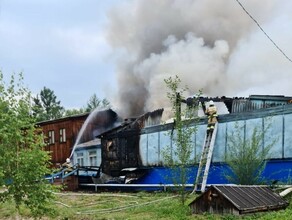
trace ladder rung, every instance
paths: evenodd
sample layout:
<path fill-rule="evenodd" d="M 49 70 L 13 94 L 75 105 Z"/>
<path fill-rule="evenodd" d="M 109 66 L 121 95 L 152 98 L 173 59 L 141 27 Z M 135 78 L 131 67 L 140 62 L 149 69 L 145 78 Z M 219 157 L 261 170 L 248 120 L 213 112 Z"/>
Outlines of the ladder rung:
<path fill-rule="evenodd" d="M 217 122 L 213 131 L 213 132 L 208 134 L 208 136 L 206 133 L 205 141 L 203 147 L 198 170 L 195 185 L 195 189 L 193 190 L 200 191 L 205 190 L 205 188 L 208 176 L 210 164 L 212 157 L 215 140 L 217 131 Z"/>

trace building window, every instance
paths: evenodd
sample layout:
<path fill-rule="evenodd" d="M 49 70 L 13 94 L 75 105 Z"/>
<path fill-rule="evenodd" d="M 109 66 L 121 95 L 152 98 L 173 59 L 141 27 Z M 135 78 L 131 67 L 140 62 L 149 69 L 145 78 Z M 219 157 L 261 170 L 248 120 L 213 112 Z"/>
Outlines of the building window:
<path fill-rule="evenodd" d="M 59 136 L 60 134 L 59 138 L 60 136 L 60 143 L 62 143 L 66 142 L 66 132 L 65 128 L 63 128 L 61 129 L 60 130 Z"/>
<path fill-rule="evenodd" d="M 49 144 L 54 144 L 55 142 L 55 135 L 54 130 L 50 130 L 48 134 L 48 140 L 49 138 L 48 143 Z"/>
<path fill-rule="evenodd" d="M 96 151 L 89 151 L 89 162 L 90 166 L 97 166 L 97 156 Z"/>
<path fill-rule="evenodd" d="M 77 160 L 77 162 L 79 166 L 83 166 L 84 164 L 84 160 L 83 153 L 78 153 L 76 154 Z"/>

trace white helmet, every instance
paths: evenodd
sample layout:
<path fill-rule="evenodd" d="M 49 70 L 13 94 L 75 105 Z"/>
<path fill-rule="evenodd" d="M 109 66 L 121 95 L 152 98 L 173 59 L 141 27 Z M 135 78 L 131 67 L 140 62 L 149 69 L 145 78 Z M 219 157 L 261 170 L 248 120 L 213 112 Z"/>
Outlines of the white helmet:
<path fill-rule="evenodd" d="M 67 163 L 70 163 L 70 159 L 68 157 L 66 160 Z"/>
<path fill-rule="evenodd" d="M 209 102 L 209 105 L 214 105 L 214 103 L 211 99 Z"/>

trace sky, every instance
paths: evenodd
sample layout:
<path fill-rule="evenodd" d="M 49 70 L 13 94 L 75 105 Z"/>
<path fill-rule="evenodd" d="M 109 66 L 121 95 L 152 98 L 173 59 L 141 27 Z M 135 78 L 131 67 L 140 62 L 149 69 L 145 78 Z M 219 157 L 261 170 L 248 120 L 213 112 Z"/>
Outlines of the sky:
<path fill-rule="evenodd" d="M 292 96 L 291 75 L 292 63 L 287 59 L 281 53 L 240 6 L 236 0 L 97 0 L 0 0 L 0 68 L 5 76 L 23 71 L 26 84 L 35 95 L 45 86 L 53 90 L 65 108 L 79 108 L 85 106 L 89 98 L 95 93 L 100 98 L 107 98 L 122 116 L 136 116 L 168 105 L 164 79 L 178 75 L 189 90 L 188 96 L 192 96 L 200 90 L 207 96 L 248 96 L 254 94 Z M 245 9 L 253 16 L 267 34 L 291 60 L 292 54 L 292 0 L 268 0 L 262 1 L 240 0 Z"/>
<path fill-rule="evenodd" d="M 107 19 L 106 13 L 111 6 L 117 2 L 113 0 L 100 1 L 92 0 L 86 0 L 84 1 L 76 0 L 0 0 L 0 68 L 7 79 L 13 73 L 23 73 L 25 83 L 30 90 L 35 94 L 39 93 L 44 86 L 53 90 L 63 106 L 67 108 L 79 108 L 85 106 L 90 97 L 95 93 L 101 98 L 106 98 L 106 91 L 111 88 L 115 89 L 114 70 L 114 65 L 111 56 L 110 48 L 105 38 L 105 32 Z"/>

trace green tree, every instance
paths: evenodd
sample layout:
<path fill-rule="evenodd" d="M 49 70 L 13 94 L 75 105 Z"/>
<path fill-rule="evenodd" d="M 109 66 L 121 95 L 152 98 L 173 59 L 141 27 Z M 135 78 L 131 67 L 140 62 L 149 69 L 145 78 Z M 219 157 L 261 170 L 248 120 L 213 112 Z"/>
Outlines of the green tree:
<path fill-rule="evenodd" d="M 37 95 L 33 100 L 34 103 L 32 107 L 33 116 L 38 120 L 36 121 L 42 121 L 46 120 L 45 111 L 42 105 L 41 101 L 39 97 L 39 95 Z"/>
<path fill-rule="evenodd" d="M 85 109 L 83 108 L 78 109 L 74 108 L 75 109 L 66 109 L 64 115 L 65 116 L 70 116 L 77 115 L 81 114 L 86 113 Z"/>
<path fill-rule="evenodd" d="M 268 157 L 271 147 L 275 144 L 276 140 L 275 138 L 267 145 L 263 146 L 264 135 L 271 126 L 267 126 L 263 131 L 257 127 L 254 128 L 252 134 L 250 138 L 245 138 L 242 131 L 245 129 L 237 124 L 236 124 L 234 129 L 230 135 L 228 135 L 228 149 L 226 155 L 226 162 L 229 166 L 231 174 L 224 174 L 228 181 L 235 184 L 250 185 L 259 184 L 263 183 L 262 173 L 266 165 L 266 158 Z"/>
<path fill-rule="evenodd" d="M 33 115 L 36 117 L 37 121 L 49 120 L 61 118 L 64 114 L 64 109 L 61 105 L 61 101 L 57 101 L 57 98 L 53 90 L 45 87 L 41 90 L 40 94 L 33 98 L 34 103 L 33 110 Z"/>
<path fill-rule="evenodd" d="M 99 99 L 96 94 L 93 94 L 90 98 L 88 102 L 87 101 L 87 106 L 85 107 L 85 111 L 88 112 L 90 112 L 97 108 L 100 109 L 106 108 L 110 108 L 110 103 L 107 99 L 103 98 L 105 99 Z"/>
<path fill-rule="evenodd" d="M 163 153 L 163 156 L 165 161 L 165 165 L 170 167 L 172 170 L 171 179 L 178 187 L 181 198 L 182 203 L 184 204 L 186 197 L 186 185 L 189 179 L 190 173 L 190 169 L 188 169 L 189 164 L 194 164 L 194 158 L 192 158 L 192 152 L 193 146 L 192 137 L 195 133 L 197 129 L 196 122 L 198 120 L 198 116 L 192 111 L 193 114 L 190 114 L 189 110 L 194 110 L 195 106 L 194 105 L 192 109 L 188 108 L 182 109 L 181 104 L 184 99 L 182 94 L 189 88 L 185 87 L 181 89 L 179 88 L 181 81 L 177 75 L 175 78 L 170 77 L 170 78 L 164 80 L 165 83 L 168 89 L 167 96 L 171 103 L 172 108 L 172 112 L 174 116 L 174 132 L 170 132 L 170 136 L 173 142 L 176 147 L 171 149 L 169 145 Z M 193 100 L 197 100 L 201 93 L 199 93 Z M 187 117 L 188 115 L 188 120 L 182 120 Z"/>
<path fill-rule="evenodd" d="M 0 201 L 5 202 L 13 200 L 18 212 L 22 204 L 29 207 L 33 216 L 41 216 L 52 211 L 49 206 L 53 198 L 52 189 L 54 187 L 45 180 L 44 175 L 50 173 L 49 167 L 49 154 L 43 150 L 44 143 L 41 133 L 35 126 L 35 119 L 30 115 L 31 111 L 31 96 L 29 90 L 23 87 L 23 78 L 21 73 L 16 83 L 15 75 L 12 76 L 9 85 L 4 82 L 2 73 L 0 71 L 0 184 L 5 187 L 4 191 L 0 193 Z"/>

